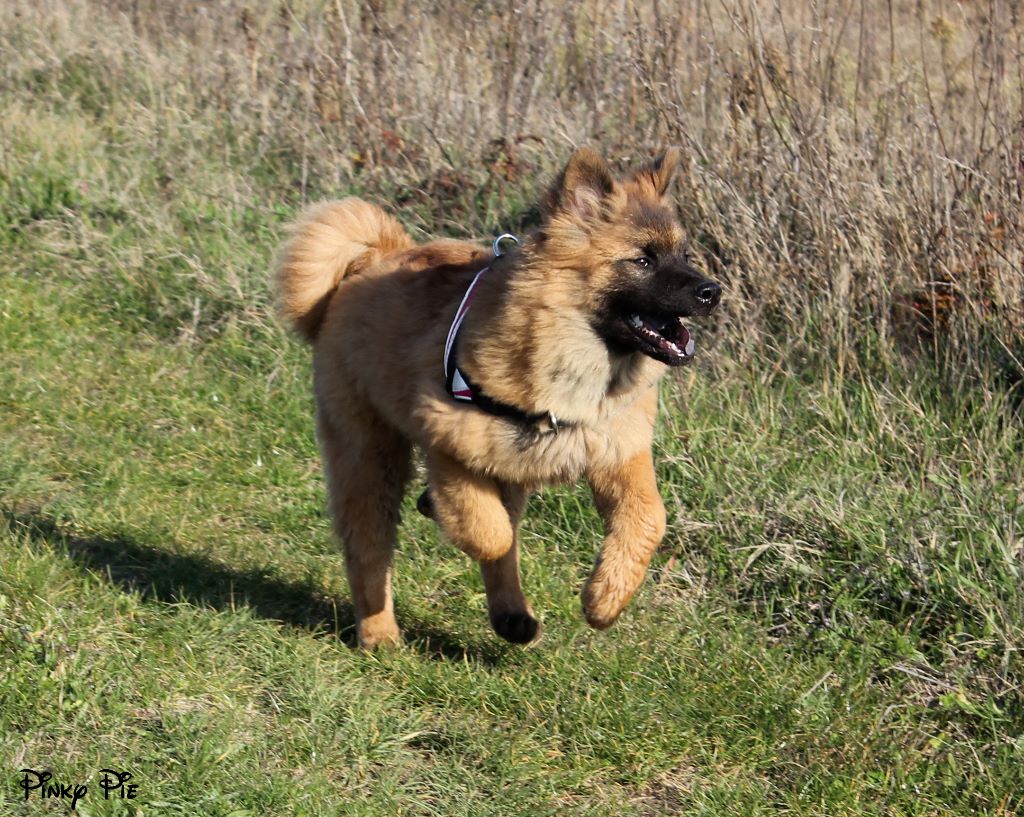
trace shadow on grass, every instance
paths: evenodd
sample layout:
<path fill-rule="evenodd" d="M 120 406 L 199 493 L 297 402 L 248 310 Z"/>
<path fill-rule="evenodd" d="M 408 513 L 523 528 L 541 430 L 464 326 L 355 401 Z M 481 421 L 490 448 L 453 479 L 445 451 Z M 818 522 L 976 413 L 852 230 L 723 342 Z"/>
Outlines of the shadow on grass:
<path fill-rule="evenodd" d="M 16 512 L 2 508 L 0 516 L 12 530 L 26 536 L 36 546 L 44 546 L 67 556 L 81 568 L 93 573 L 126 592 L 138 593 L 147 600 L 162 603 L 184 603 L 221 610 L 233 610 L 244 606 L 262 618 L 338 638 L 349 647 L 355 647 L 355 622 L 351 603 L 332 600 L 313 585 L 283 580 L 264 569 L 237 569 L 199 555 L 176 553 L 140 543 L 122 534 L 82 537 L 63 530 L 56 520 L 43 514 Z M 486 666 L 495 666 L 508 648 L 502 642 L 459 643 L 447 634 L 422 621 L 412 620 L 406 612 L 398 611 L 407 646 L 428 658 L 444 660 L 475 660 Z"/>

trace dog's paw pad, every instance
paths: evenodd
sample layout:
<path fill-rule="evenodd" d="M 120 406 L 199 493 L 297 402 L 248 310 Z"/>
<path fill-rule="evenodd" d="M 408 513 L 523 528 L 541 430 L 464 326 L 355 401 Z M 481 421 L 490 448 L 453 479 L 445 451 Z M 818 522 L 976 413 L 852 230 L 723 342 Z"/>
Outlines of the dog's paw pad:
<path fill-rule="evenodd" d="M 527 644 L 537 640 L 540 636 L 542 629 L 538 620 L 526 613 L 508 613 L 495 616 L 491 618 L 492 627 L 499 636 L 512 643 L 521 644 Z"/>

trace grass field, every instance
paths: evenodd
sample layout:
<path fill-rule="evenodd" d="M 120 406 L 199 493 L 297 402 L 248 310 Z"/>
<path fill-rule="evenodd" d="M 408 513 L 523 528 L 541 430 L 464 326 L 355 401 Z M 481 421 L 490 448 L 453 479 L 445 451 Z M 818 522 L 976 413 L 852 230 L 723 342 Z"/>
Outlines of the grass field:
<path fill-rule="evenodd" d="M 488 4 L 304 3 L 249 9 L 238 4 L 0 3 L 0 550 L 0 815 L 60 813 L 67 806 L 21 795 L 18 769 L 52 769 L 57 782 L 89 784 L 76 813 L 90 815 L 990 815 L 1024 814 L 1024 439 L 1021 394 L 1021 22 L 998 3 L 974 10 L 934 5 L 895 22 L 883 3 L 812 5 L 812 12 L 680 3 L 670 26 L 655 5 L 580 3 L 573 15 L 533 2 L 512 23 Z M 681 214 L 726 290 L 727 308 L 700 333 L 700 363 L 666 383 L 656 453 L 670 530 L 639 596 L 613 630 L 595 634 L 583 622 L 578 595 L 602 532 L 583 487 L 552 489 L 532 498 L 523 534 L 525 587 L 546 628 L 542 642 L 527 650 L 504 644 L 488 630 L 482 584 L 473 566 L 406 503 L 397 562 L 396 603 L 407 642 L 397 651 L 358 652 L 339 550 L 331 537 L 313 428 L 308 352 L 274 322 L 267 268 L 285 223 L 306 200 L 352 192 L 395 203 L 413 233 L 486 236 L 530 224 L 534 196 L 575 141 L 590 141 L 621 160 L 679 140 L 691 156 L 679 191 Z M 103 767 L 132 772 L 137 799 L 104 801 L 96 776 Z M 450 85 L 450 71 L 467 71 L 466 88 L 496 102 L 478 110 Z M 444 63 L 444 37 L 494 37 Z M 415 65 L 405 87 L 390 79 L 399 40 Z"/>

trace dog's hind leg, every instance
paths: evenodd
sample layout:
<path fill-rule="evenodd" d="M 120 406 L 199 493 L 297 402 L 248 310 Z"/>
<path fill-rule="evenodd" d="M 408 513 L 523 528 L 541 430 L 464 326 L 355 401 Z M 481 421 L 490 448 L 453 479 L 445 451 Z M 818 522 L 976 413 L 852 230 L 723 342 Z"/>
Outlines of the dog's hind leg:
<path fill-rule="evenodd" d="M 587 476 L 605 527 L 605 540 L 593 571 L 583 590 L 582 600 L 585 617 L 592 627 L 603 630 L 614 623 L 643 580 L 648 565 L 665 532 L 666 518 L 664 506 L 657 489 L 651 451 L 647 450 L 625 463 L 590 470 Z"/>
<path fill-rule="evenodd" d="M 321 410 L 318 419 L 330 504 L 336 531 L 343 545 L 360 646 L 368 648 L 399 641 L 400 633 L 394 616 L 391 589 L 392 560 L 403 491 L 409 475 L 410 447 L 403 437 L 370 412 L 349 405 L 327 418 Z"/>
<path fill-rule="evenodd" d="M 524 644 L 534 641 L 539 637 L 541 628 L 522 590 L 519 571 L 518 525 L 524 512 L 528 496 L 527 490 L 520 485 L 504 485 L 502 491 L 503 501 L 513 527 L 513 544 L 508 553 L 498 559 L 479 562 L 486 591 L 489 619 L 495 632 L 507 641 Z"/>

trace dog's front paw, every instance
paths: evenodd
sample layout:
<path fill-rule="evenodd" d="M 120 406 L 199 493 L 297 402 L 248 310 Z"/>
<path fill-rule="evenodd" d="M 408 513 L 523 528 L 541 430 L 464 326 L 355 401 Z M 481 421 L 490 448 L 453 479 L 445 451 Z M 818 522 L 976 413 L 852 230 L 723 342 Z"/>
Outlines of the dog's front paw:
<path fill-rule="evenodd" d="M 604 630 L 613 625 L 622 612 L 632 595 L 616 592 L 598 577 L 593 577 L 584 587 L 582 595 L 582 606 L 584 615 L 587 622 L 593 629 Z"/>
<path fill-rule="evenodd" d="M 359 647 L 366 649 L 375 649 L 379 647 L 393 646 L 401 643 L 401 633 L 393 617 L 388 618 L 383 615 L 365 618 L 357 624 L 357 636 Z"/>
<path fill-rule="evenodd" d="M 584 616 L 589 626 L 597 630 L 605 630 L 611 627 L 615 622 L 621 613 L 621 610 L 610 613 L 607 611 L 591 608 L 584 605 Z"/>

